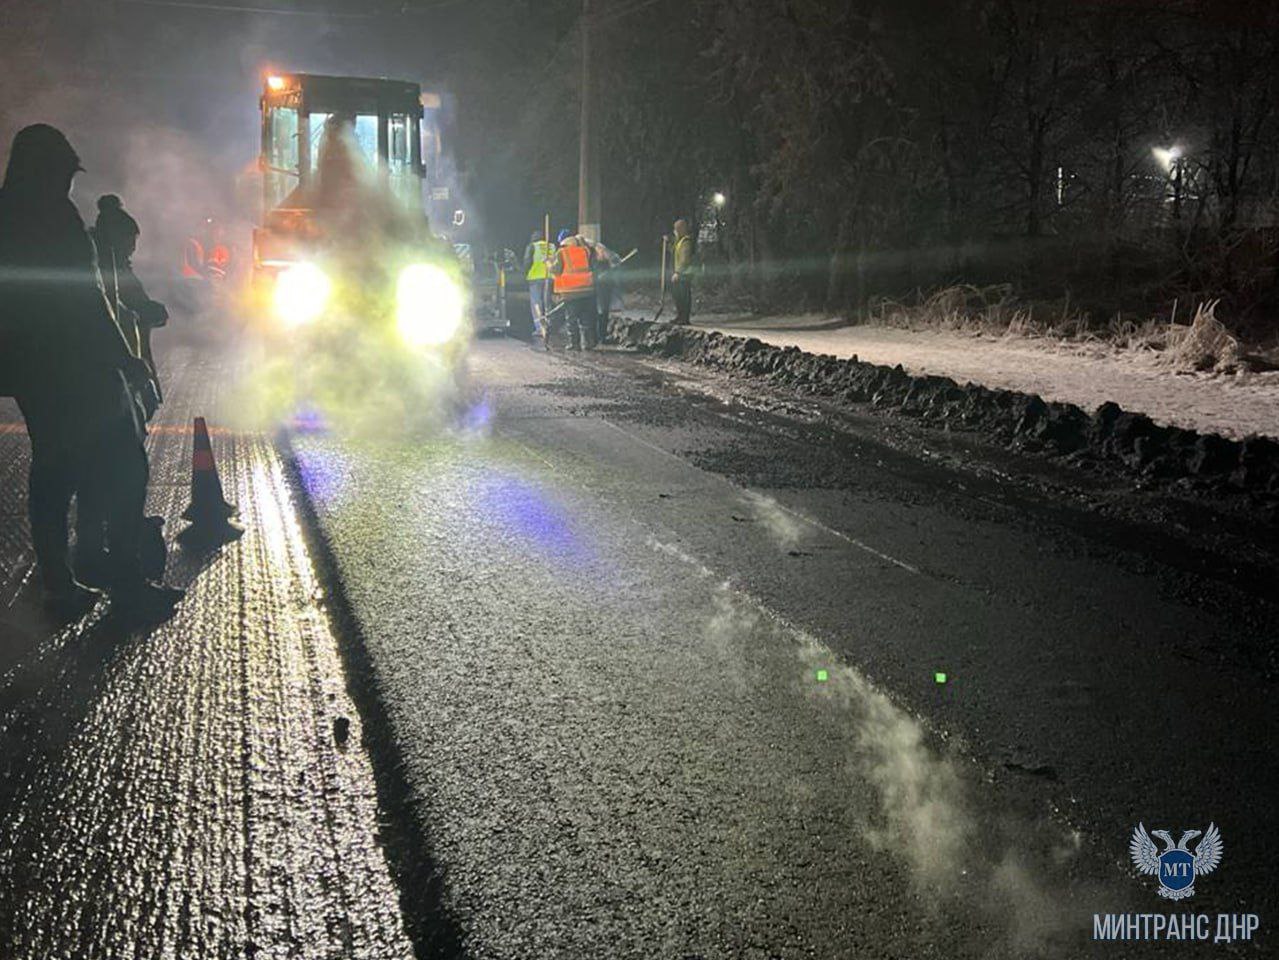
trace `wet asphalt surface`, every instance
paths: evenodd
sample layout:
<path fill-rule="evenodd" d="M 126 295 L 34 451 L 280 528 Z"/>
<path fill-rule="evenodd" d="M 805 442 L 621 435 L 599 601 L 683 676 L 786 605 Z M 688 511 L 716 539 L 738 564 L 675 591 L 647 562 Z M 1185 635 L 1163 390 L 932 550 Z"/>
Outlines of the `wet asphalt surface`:
<path fill-rule="evenodd" d="M 189 501 L 192 415 L 207 416 L 224 489 L 247 527 L 242 539 L 214 550 L 172 550 L 168 580 L 189 590 L 174 620 L 155 629 L 125 630 L 103 605 L 81 620 L 58 627 L 40 612 L 24 513 L 29 449 L 15 406 L 0 400 L 0 956 L 5 960 L 116 960 L 120 958 L 282 958 L 379 960 L 412 956 L 379 832 L 378 798 L 369 758 L 359 746 L 362 725 L 351 698 L 282 463 L 268 437 L 227 429 L 224 364 L 185 349 L 161 356 L 168 397 L 151 432 L 150 512 L 164 516 L 169 540 L 186 525 L 179 517 Z M 350 722 L 349 740 L 339 746 L 333 732 L 339 718 Z"/>
<path fill-rule="evenodd" d="M 174 535 L 187 499 L 191 415 L 209 415 L 222 480 L 248 527 L 243 539 L 208 553 L 174 552 L 170 579 L 191 591 L 175 620 L 152 631 L 121 632 L 104 610 L 60 628 L 39 616 L 23 519 L 26 441 L 11 405 L 0 411 L 0 958 L 199 957 L 1057 957 L 1266 954 L 1275 904 L 1273 652 L 1277 621 L 1267 547 L 1231 557 L 1191 509 L 983 453 L 976 445 L 877 416 L 853 416 L 697 369 L 616 354 L 545 356 L 511 340 L 477 342 L 458 416 L 444 431 L 368 439 L 301 432 L 282 448 L 240 425 L 226 396 L 235 364 L 181 348 L 164 357 L 169 396 L 152 437 L 152 506 Z M 1127 861 L 1127 840 L 1136 822 L 1173 831 L 1221 827 L 1224 861 L 1182 906 L 1165 903 Z M 1259 913 L 1261 939 L 1251 944 L 1092 944 L 1092 912 Z"/>
<path fill-rule="evenodd" d="M 1137 822 L 1174 831 L 1220 826 L 1227 850 L 1220 870 L 1199 880 L 1191 911 L 1260 913 L 1260 943 L 1176 948 L 1262 955 L 1274 909 L 1273 678 L 1264 667 L 1278 618 L 1264 576 L 1232 577 L 1229 563 L 1185 563 L 1202 546 L 1191 534 L 1112 518 L 956 457 L 916 456 L 885 440 L 893 424 L 843 422 L 701 371 L 613 354 L 548 357 L 512 340 L 477 343 L 461 425 L 436 435 L 373 441 L 309 434 L 293 438 L 293 455 L 346 644 L 356 646 L 362 708 L 377 715 L 373 751 L 405 918 L 421 954 L 481 957 L 935 957 L 1140 955 L 1139 944 L 1090 944 L 1092 912 L 1174 911 L 1127 862 L 1127 840 Z"/>

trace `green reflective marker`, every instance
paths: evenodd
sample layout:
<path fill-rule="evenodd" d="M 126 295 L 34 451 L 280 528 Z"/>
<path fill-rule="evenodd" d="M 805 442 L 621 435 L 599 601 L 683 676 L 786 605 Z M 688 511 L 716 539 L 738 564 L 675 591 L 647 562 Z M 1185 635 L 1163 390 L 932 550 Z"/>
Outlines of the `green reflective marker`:
<path fill-rule="evenodd" d="M 945 684 L 947 681 L 947 674 L 943 672 L 934 672 L 934 679 L 936 684 Z"/>
<path fill-rule="evenodd" d="M 825 669 L 818 669 L 816 672 L 816 678 L 818 682 L 826 682 L 828 679 L 828 671 Z"/>

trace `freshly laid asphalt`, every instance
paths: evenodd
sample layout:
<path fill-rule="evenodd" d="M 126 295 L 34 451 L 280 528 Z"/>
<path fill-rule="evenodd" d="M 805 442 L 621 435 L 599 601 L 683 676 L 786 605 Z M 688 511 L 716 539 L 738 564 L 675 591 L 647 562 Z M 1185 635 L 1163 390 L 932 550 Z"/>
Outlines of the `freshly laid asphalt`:
<path fill-rule="evenodd" d="M 366 441 L 309 432 L 291 442 L 345 644 L 356 652 L 363 709 L 378 715 L 370 741 L 405 918 L 420 953 L 491 958 L 1133 956 L 1139 945 L 1091 943 L 1094 912 L 1259 913 L 1261 950 L 1275 915 L 1273 677 L 1256 658 L 1277 636 L 1274 595 L 1221 564 L 1195 567 L 1190 533 L 1104 517 L 997 472 L 909 454 L 883 440 L 890 425 L 834 421 L 802 403 L 763 403 L 751 385 L 621 355 L 547 356 L 511 340 L 477 342 L 460 423 L 432 434 Z M 1173 832 L 1219 825 L 1226 847 L 1220 868 L 1197 882 L 1194 899 L 1170 905 L 1128 863 L 1127 841 L 1136 823 Z"/>

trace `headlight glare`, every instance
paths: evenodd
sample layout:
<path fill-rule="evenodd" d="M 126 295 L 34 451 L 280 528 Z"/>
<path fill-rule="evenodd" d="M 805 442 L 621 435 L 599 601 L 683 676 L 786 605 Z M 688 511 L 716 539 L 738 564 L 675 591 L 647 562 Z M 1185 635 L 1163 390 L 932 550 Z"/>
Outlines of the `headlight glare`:
<path fill-rule="evenodd" d="M 414 264 L 404 268 L 399 275 L 396 294 L 397 326 L 402 339 L 411 346 L 440 346 L 454 338 L 462 326 L 464 315 L 464 303 L 461 288 L 442 268 L 428 264 Z"/>
<path fill-rule="evenodd" d="M 316 265 L 303 262 L 285 268 L 277 275 L 274 291 L 274 305 L 277 316 L 288 327 L 298 327 L 312 322 L 320 316 L 329 301 L 332 291 L 332 284 L 326 274 Z"/>

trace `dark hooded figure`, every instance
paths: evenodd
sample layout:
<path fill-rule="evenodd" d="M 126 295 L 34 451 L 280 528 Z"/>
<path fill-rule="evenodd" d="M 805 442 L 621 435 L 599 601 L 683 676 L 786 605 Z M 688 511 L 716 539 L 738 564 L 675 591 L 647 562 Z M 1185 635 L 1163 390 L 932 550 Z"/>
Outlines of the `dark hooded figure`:
<path fill-rule="evenodd" d="M 149 423 L 161 401 L 157 370 L 151 348 L 151 331 L 167 322 L 168 314 L 164 305 L 151 299 L 133 269 L 132 259 L 140 232 L 137 222 L 124 208 L 118 195 L 107 194 L 100 197 L 97 204 L 99 213 L 90 232 L 95 248 L 105 294 L 131 354 L 145 361 L 151 375 L 150 381 L 131 383 Z M 112 573 L 111 557 L 107 552 L 107 525 L 110 492 L 98 483 L 80 489 L 77 499 L 74 574 L 80 581 L 93 585 L 109 583 Z"/>
<path fill-rule="evenodd" d="M 32 447 L 29 506 L 33 543 L 48 604 L 60 616 L 71 616 L 92 606 L 100 594 L 75 579 L 68 564 L 68 513 L 72 496 L 91 488 L 107 506 L 112 568 L 108 587 L 114 609 L 129 617 L 151 619 L 170 613 L 182 592 L 156 587 L 143 579 L 138 555 L 148 470 L 141 413 L 127 377 L 140 380 L 149 374 L 144 363 L 131 354 L 104 295 L 91 241 L 69 196 L 73 176 L 81 169 L 78 156 L 60 131 L 39 123 L 22 129 L 14 138 L 0 198 L 0 351 L 5 358 L 3 392 L 15 396 L 24 416 Z"/>

